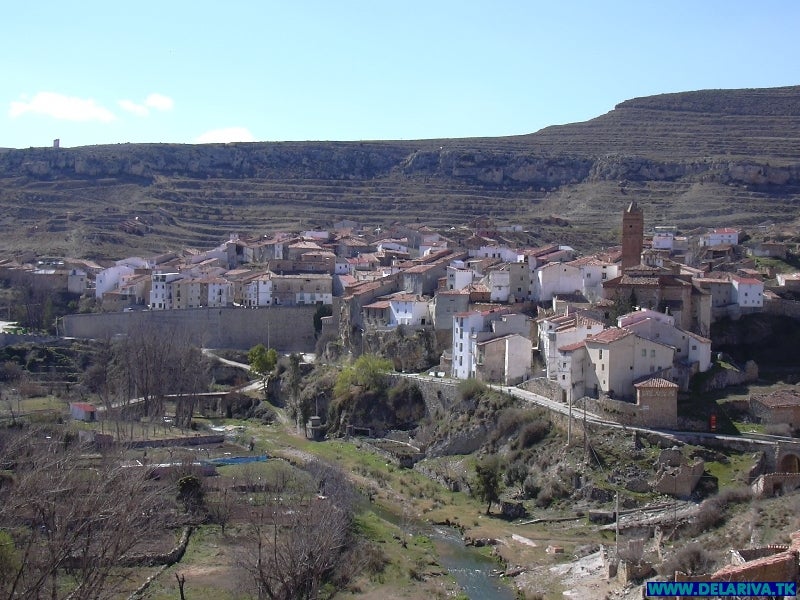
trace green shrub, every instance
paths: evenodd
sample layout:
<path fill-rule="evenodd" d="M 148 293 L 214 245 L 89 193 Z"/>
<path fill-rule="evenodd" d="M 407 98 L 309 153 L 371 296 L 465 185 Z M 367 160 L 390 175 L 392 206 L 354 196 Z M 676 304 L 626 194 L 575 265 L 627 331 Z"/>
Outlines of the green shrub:
<path fill-rule="evenodd" d="M 467 402 L 475 400 L 481 397 L 488 389 L 484 383 L 475 379 L 467 379 L 461 381 L 458 385 L 459 394 L 462 400 Z"/>
<path fill-rule="evenodd" d="M 528 423 L 524 425 L 519 434 L 519 440 L 522 448 L 529 448 L 544 439 L 550 431 L 549 422 L 540 420 Z"/>

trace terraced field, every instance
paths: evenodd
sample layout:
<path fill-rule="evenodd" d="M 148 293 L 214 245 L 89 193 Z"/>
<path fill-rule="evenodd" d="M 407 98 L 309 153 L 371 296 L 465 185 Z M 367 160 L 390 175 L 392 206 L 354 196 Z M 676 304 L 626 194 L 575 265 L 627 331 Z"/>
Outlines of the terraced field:
<path fill-rule="evenodd" d="M 620 211 L 634 198 L 645 208 L 646 225 L 674 224 L 687 230 L 697 226 L 753 225 L 767 221 L 792 224 L 800 213 L 800 87 L 765 90 L 703 91 L 628 100 L 609 113 L 584 123 L 548 128 L 534 134 L 500 138 L 382 142 L 261 143 L 193 146 L 156 144 L 0 151 L 0 251 L 115 258 L 134 253 L 155 253 L 187 246 L 209 247 L 235 233 L 266 233 L 280 229 L 327 227 L 334 221 L 347 217 L 374 226 L 400 221 L 417 221 L 444 228 L 457 227 L 477 216 L 488 215 L 500 223 L 519 223 L 527 229 L 530 241 L 560 241 L 584 250 L 616 242 Z"/>

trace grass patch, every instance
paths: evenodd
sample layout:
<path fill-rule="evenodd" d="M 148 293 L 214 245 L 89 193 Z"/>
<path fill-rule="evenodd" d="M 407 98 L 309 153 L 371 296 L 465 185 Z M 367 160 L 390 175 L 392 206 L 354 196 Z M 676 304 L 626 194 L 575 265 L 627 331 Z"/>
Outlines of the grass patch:
<path fill-rule="evenodd" d="M 720 491 L 725 488 L 740 486 L 747 483 L 747 473 L 753 465 L 753 458 L 752 454 L 742 453 L 744 454 L 730 454 L 727 461 L 723 462 L 717 461 L 710 461 L 705 463 L 705 469 L 713 476 L 717 479 Z"/>

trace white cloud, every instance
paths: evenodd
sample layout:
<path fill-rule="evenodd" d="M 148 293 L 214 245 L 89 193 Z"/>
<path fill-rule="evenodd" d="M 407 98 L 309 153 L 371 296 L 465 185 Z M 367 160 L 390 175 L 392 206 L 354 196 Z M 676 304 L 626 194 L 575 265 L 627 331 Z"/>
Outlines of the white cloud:
<path fill-rule="evenodd" d="M 126 111 L 140 117 L 147 117 L 150 113 L 150 109 L 161 111 L 167 111 L 172 109 L 174 105 L 173 99 L 157 93 L 153 93 L 148 95 L 143 104 L 136 103 L 130 100 L 125 99 L 118 102 L 119 106 Z"/>
<path fill-rule="evenodd" d="M 52 92 L 39 92 L 31 98 L 23 97 L 18 101 L 11 102 L 8 115 L 14 119 L 28 113 L 47 116 L 60 120 L 77 121 L 97 121 L 107 123 L 115 120 L 116 116 L 109 110 L 98 104 L 93 100 L 67 96 Z"/>
<path fill-rule="evenodd" d="M 172 110 L 175 102 L 169 97 L 156 93 L 152 93 L 145 99 L 145 104 L 147 107 L 162 111 Z"/>
<path fill-rule="evenodd" d="M 195 138 L 194 142 L 200 144 L 209 143 L 251 142 L 255 141 L 255 137 L 247 128 L 241 127 L 232 127 L 208 131 Z"/>
<path fill-rule="evenodd" d="M 145 117 L 149 115 L 149 111 L 147 107 L 142 105 L 126 99 L 118 101 L 119 106 L 124 110 L 133 114 L 141 117 Z"/>

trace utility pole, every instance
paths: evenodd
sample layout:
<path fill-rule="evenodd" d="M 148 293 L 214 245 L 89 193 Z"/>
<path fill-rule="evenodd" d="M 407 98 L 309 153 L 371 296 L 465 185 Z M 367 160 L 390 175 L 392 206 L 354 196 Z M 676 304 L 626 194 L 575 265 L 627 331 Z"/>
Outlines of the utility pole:
<path fill-rule="evenodd" d="M 615 553 L 618 561 L 619 557 L 619 495 L 619 491 L 616 491 L 615 496 Z"/>
<path fill-rule="evenodd" d="M 572 417 L 572 402 L 573 404 L 572 396 L 572 392 L 570 389 L 569 406 L 568 424 L 567 439 L 567 448 L 569 448 L 571 441 Z"/>

